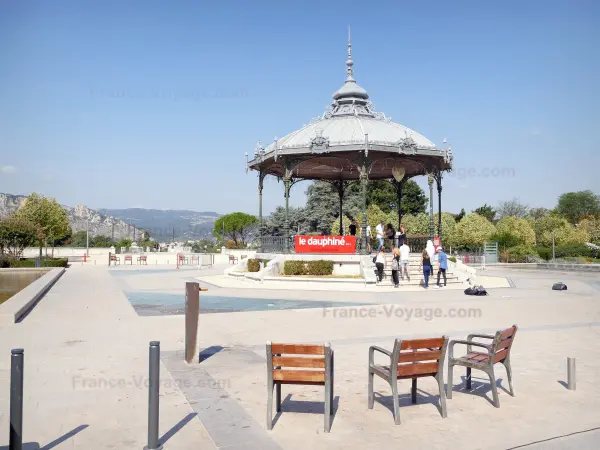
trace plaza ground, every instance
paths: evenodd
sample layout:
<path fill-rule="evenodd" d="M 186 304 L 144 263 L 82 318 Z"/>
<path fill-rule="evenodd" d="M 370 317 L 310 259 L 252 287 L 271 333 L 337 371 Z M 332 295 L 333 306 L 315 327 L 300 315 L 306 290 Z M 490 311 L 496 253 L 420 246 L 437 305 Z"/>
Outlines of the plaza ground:
<path fill-rule="evenodd" d="M 73 449 L 140 449 L 146 444 L 148 341 L 160 339 L 162 351 L 160 413 L 160 432 L 165 449 L 212 448 L 239 449 L 283 449 L 376 448 L 380 447 L 427 448 L 596 448 L 600 424 L 600 276 L 571 273 L 487 270 L 485 276 L 509 278 L 509 288 L 490 288 L 488 297 L 467 297 L 459 290 L 347 292 L 283 290 L 216 286 L 201 282 L 210 291 L 200 294 L 229 299 L 240 298 L 266 304 L 264 309 L 200 315 L 199 342 L 203 363 L 188 365 L 182 362 L 184 316 L 171 313 L 162 315 L 159 305 L 145 305 L 160 315 L 138 315 L 127 296 L 152 293 L 154 297 L 183 295 L 185 282 L 222 274 L 223 266 L 203 270 L 129 267 L 72 266 L 21 323 L 0 328 L 0 447 L 8 443 L 8 407 L 11 348 L 25 348 L 24 440 L 40 447 Z M 391 390 L 380 378 L 375 380 L 376 400 L 374 410 L 367 410 L 367 354 L 370 344 L 391 349 L 395 337 L 409 338 L 446 335 L 460 339 L 473 332 L 491 333 L 516 323 L 519 327 L 512 353 L 516 397 L 506 394 L 507 383 L 503 365 L 496 366 L 501 408 L 493 408 L 486 376 L 474 370 L 473 390 L 467 393 L 462 385 L 465 369 L 455 368 L 453 400 L 448 400 L 448 419 L 441 419 L 436 382 L 432 379 L 420 379 L 417 405 L 410 403 L 410 381 L 399 382 L 401 425 L 394 425 L 391 409 Z M 335 410 L 330 434 L 323 433 L 323 388 L 284 385 L 282 414 L 276 414 L 273 431 L 266 431 L 266 378 L 265 341 L 315 343 L 330 342 L 336 353 Z M 566 357 L 577 357 L 577 391 L 566 390 Z M 303 309 L 268 309 L 278 300 L 296 300 L 304 304 Z M 569 291 L 550 291 L 551 284 L 563 280 Z M 310 308 L 310 302 L 327 302 L 329 306 Z"/>

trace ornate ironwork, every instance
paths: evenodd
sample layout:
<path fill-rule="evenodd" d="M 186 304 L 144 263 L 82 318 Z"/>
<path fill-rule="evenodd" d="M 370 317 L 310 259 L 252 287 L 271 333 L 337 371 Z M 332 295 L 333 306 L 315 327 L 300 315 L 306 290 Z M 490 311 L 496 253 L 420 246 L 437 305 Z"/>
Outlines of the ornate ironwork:
<path fill-rule="evenodd" d="M 413 140 L 411 136 L 406 137 L 401 139 L 395 144 L 398 146 L 398 151 L 400 154 L 415 155 L 417 152 L 417 143 Z"/>
<path fill-rule="evenodd" d="M 311 139 L 310 144 L 310 148 L 311 152 L 316 153 L 322 153 L 326 152 L 329 146 L 329 139 L 322 135 L 322 130 L 317 130 L 316 136 Z"/>
<path fill-rule="evenodd" d="M 293 237 L 289 237 L 286 246 L 286 238 L 283 236 L 262 236 L 259 238 L 261 251 L 267 253 L 284 253 L 288 249 L 293 250 L 294 248 Z"/>

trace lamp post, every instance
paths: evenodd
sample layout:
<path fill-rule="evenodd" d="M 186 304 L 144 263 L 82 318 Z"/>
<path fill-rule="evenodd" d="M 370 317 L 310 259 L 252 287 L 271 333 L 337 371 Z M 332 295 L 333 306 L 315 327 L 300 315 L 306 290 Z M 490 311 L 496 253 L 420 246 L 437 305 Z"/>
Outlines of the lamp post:
<path fill-rule="evenodd" d="M 88 211 L 86 223 L 86 257 L 89 256 L 89 211 Z"/>

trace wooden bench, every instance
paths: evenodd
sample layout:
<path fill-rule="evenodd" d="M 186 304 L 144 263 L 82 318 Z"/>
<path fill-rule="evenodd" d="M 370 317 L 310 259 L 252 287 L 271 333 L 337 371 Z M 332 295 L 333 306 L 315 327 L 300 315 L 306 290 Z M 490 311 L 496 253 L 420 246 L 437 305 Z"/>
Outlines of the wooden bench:
<path fill-rule="evenodd" d="M 237 257 L 233 255 L 229 255 L 229 263 L 234 263 L 234 264 L 238 263 L 238 259 Z"/>
<path fill-rule="evenodd" d="M 115 265 L 120 265 L 120 257 L 119 257 L 115 255 L 111 255 L 110 257 L 110 261 L 115 263 Z"/>
<path fill-rule="evenodd" d="M 137 258 L 137 264 L 142 264 L 147 265 L 147 257 L 146 255 L 142 255 Z"/>
<path fill-rule="evenodd" d="M 369 351 L 368 402 L 368 408 L 373 410 L 374 402 L 373 382 L 375 374 L 389 383 L 392 391 L 392 395 L 395 424 L 400 424 L 398 389 L 398 380 L 405 379 L 412 379 L 411 395 L 413 404 L 417 403 L 417 378 L 431 376 L 435 378 L 438 384 L 440 398 L 442 417 L 447 418 L 446 400 L 443 377 L 443 367 L 449 339 L 445 336 L 436 338 L 409 340 L 396 339 L 392 352 L 377 346 L 370 346 Z M 389 365 L 377 365 L 374 361 L 374 355 L 376 351 L 389 356 Z"/>
<path fill-rule="evenodd" d="M 188 264 L 189 260 L 188 259 L 185 255 L 181 254 L 179 255 L 178 256 L 178 264 L 180 265 L 184 265 Z"/>
<path fill-rule="evenodd" d="M 453 370 L 453 366 L 457 365 L 466 367 L 466 388 L 471 390 L 471 369 L 483 370 L 488 376 L 490 380 L 494 406 L 498 408 L 499 404 L 496 381 L 494 371 L 494 365 L 501 362 L 505 367 L 509 384 L 510 391 L 510 395 L 514 397 L 514 393 L 512 381 L 512 371 L 510 363 L 510 352 L 518 328 L 516 324 L 508 329 L 497 331 L 495 335 L 477 334 L 470 334 L 466 340 L 454 340 L 450 343 L 449 352 L 448 379 L 447 397 L 451 400 L 453 386 L 452 382 Z M 467 346 L 467 355 L 456 358 L 454 356 L 454 345 L 462 344 Z M 477 347 L 484 348 L 487 352 L 478 352 L 472 351 L 472 347 Z M 488 340 L 488 344 L 474 341 L 475 338 Z"/>
<path fill-rule="evenodd" d="M 266 343 L 268 391 L 267 418 L 267 429 L 272 430 L 273 389 L 275 386 L 276 394 L 276 411 L 281 412 L 281 384 L 315 385 L 324 386 L 325 395 L 324 402 L 324 432 L 329 432 L 331 427 L 331 416 L 333 412 L 334 386 L 334 353 L 329 343 L 323 345 L 277 344 L 269 342 Z"/>
<path fill-rule="evenodd" d="M 124 264 L 126 264 L 129 260 L 131 266 L 132 264 L 132 256 L 130 255 L 128 255 L 124 257 Z"/>

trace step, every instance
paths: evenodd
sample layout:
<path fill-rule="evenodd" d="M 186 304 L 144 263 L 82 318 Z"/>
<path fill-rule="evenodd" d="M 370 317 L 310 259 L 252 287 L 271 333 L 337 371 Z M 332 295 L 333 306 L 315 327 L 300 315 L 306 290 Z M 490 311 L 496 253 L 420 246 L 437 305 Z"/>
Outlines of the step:
<path fill-rule="evenodd" d="M 422 278 L 411 277 L 410 281 L 404 281 L 400 278 L 400 286 L 418 286 L 424 284 L 424 279 Z M 393 284 L 390 277 L 385 277 L 381 282 L 376 285 L 380 286 L 392 286 Z M 453 284 L 454 285 L 458 284 L 462 284 L 462 282 L 455 278 L 451 279 L 447 278 L 447 285 Z M 429 284 L 431 286 L 437 285 L 437 277 L 430 277 Z M 439 282 L 443 283 L 443 278 L 441 278 Z"/>

